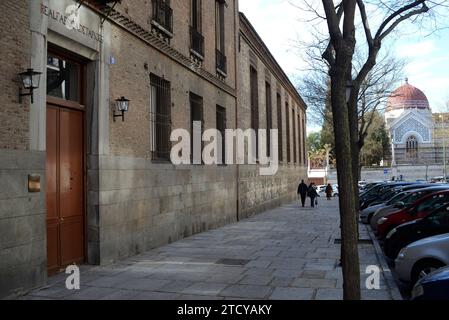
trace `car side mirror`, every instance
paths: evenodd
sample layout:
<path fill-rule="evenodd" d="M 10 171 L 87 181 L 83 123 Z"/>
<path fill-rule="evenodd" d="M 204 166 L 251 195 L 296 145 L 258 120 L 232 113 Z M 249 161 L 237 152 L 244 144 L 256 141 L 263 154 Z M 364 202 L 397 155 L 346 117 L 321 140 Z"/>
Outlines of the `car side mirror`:
<path fill-rule="evenodd" d="M 397 202 L 394 206 L 394 208 L 401 209 L 403 209 L 405 207 L 405 203 L 400 201 L 401 202 Z"/>

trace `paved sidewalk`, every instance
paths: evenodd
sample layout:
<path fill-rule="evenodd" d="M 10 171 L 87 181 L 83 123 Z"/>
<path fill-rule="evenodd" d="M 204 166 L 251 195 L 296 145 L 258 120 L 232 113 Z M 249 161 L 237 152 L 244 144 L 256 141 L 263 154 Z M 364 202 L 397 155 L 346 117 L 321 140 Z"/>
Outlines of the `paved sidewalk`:
<path fill-rule="evenodd" d="M 66 273 L 50 278 L 48 286 L 33 291 L 21 299 L 143 299 L 147 300 L 162 299 L 167 300 L 176 299 L 189 300 L 212 299 L 280 299 L 307 300 L 342 299 L 342 283 L 341 268 L 338 268 L 340 245 L 333 243 L 340 235 L 337 200 L 327 201 L 322 199 L 318 208 L 312 209 L 300 209 L 297 203 L 274 209 L 243 221 L 185 239 L 142 254 L 113 265 L 104 267 L 92 266 L 81 267 L 81 291 L 70 291 L 65 288 Z M 373 244 L 360 244 L 360 253 L 362 280 L 362 288 L 366 288 L 364 271 L 368 265 L 379 265 Z M 381 290 L 362 290 L 363 299 L 376 299 L 389 300 L 392 296 L 382 275 Z M 361 238 L 369 240 L 369 235 L 361 227 Z"/>

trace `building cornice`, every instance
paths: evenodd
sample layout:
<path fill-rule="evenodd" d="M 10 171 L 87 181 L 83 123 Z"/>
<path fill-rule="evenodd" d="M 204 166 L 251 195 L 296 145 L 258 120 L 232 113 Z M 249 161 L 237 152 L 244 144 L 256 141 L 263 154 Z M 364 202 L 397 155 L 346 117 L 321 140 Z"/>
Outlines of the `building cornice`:
<path fill-rule="evenodd" d="M 239 13 L 240 27 L 240 35 L 246 39 L 251 48 L 258 56 L 261 60 L 270 70 L 279 82 L 284 84 L 284 86 L 289 93 L 292 97 L 296 98 L 297 102 L 305 111 L 307 108 L 307 106 L 297 90 L 274 57 L 257 32 L 250 22 L 242 12 Z"/>

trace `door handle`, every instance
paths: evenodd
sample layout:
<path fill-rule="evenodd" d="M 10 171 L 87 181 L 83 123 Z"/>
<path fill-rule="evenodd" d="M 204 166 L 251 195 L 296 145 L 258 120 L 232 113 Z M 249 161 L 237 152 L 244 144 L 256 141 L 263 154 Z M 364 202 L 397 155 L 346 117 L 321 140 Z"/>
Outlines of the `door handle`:
<path fill-rule="evenodd" d="M 60 221 L 63 222 L 64 222 L 64 218 L 61 218 Z"/>

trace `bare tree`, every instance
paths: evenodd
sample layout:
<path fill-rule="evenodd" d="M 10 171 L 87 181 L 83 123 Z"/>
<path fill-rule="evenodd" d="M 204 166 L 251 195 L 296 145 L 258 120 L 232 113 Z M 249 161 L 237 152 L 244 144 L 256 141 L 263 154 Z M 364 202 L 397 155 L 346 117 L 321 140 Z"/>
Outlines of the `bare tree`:
<path fill-rule="evenodd" d="M 341 235 L 342 239 L 341 252 L 344 299 L 360 299 L 360 272 L 358 250 L 357 196 L 358 192 L 357 183 L 360 151 L 359 142 L 359 119 L 358 105 L 364 83 L 377 63 L 382 44 L 387 37 L 405 23 L 422 27 L 427 26 L 437 29 L 437 7 L 447 7 L 447 1 L 411 0 L 402 1 L 388 0 L 373 1 L 369 0 L 321 0 L 322 6 L 318 6 L 311 1 L 303 0 L 309 11 L 315 14 L 315 19 L 324 19 L 326 24 L 326 37 L 319 39 L 318 43 L 325 44 L 322 56 L 329 68 L 331 108 L 332 109 L 340 200 Z M 354 71 L 356 46 L 356 33 L 359 29 L 363 31 L 363 41 L 366 52 L 366 58 L 355 73 Z M 375 30 L 370 27 L 371 21 L 380 21 Z"/>
<path fill-rule="evenodd" d="M 358 125 L 358 146 L 360 150 L 364 145 L 367 133 L 372 123 L 375 111 L 382 112 L 386 105 L 388 99 L 393 93 L 392 89 L 396 88 L 398 84 L 404 77 L 403 70 L 407 60 L 398 58 L 391 53 L 391 51 L 387 51 L 379 60 L 375 66 L 368 74 L 366 78 L 361 85 L 359 95 L 357 98 Z M 309 117 L 314 123 L 325 126 L 332 125 L 332 116 L 330 102 L 330 86 L 329 67 L 324 61 L 320 61 L 321 55 L 320 51 L 309 49 L 314 46 L 304 43 L 298 43 L 298 47 L 300 53 L 308 53 L 303 57 L 307 62 L 306 74 L 300 81 L 298 87 L 309 107 Z M 353 67 L 352 74 L 357 74 L 366 59 L 359 49 L 354 56 Z"/>

